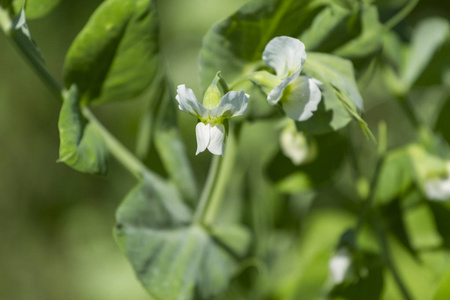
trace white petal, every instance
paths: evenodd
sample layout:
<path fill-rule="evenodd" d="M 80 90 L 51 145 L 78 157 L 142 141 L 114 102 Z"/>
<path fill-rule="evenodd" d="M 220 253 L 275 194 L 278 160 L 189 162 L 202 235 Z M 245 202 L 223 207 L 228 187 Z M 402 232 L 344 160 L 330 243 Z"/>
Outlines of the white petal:
<path fill-rule="evenodd" d="M 332 280 L 334 284 L 338 284 L 342 283 L 345 279 L 346 274 L 348 273 L 352 263 L 351 254 L 347 248 L 341 248 L 332 258 L 329 262 L 329 268 Z"/>
<path fill-rule="evenodd" d="M 244 90 L 239 91 L 241 92 L 231 91 L 224 95 L 220 100 L 218 106 L 210 110 L 210 116 L 213 118 L 230 118 L 230 117 L 243 115 L 246 111 L 248 106 L 248 102 L 250 95 L 246 94 Z"/>
<path fill-rule="evenodd" d="M 281 83 L 274 88 L 272 90 L 269 94 L 267 99 L 271 105 L 273 105 L 277 104 L 280 99 L 282 98 L 285 88 L 294 81 L 298 78 L 301 70 L 298 70 L 291 75 L 284 79 L 283 79 Z"/>
<path fill-rule="evenodd" d="M 197 148 L 196 155 L 197 155 L 201 152 L 205 151 L 209 143 L 210 139 L 210 124 L 205 124 L 201 122 L 199 122 L 196 127 Z"/>
<path fill-rule="evenodd" d="M 292 119 L 296 121 L 304 121 L 309 119 L 317 109 L 322 97 L 321 92 L 319 88 L 313 79 L 305 76 L 300 76 L 297 80 L 292 83 L 292 87 L 289 95 L 286 95 L 285 99 L 283 99 L 283 108 L 287 116 Z"/>
<path fill-rule="evenodd" d="M 281 36 L 273 39 L 267 44 L 263 53 L 263 59 L 265 63 L 276 71 L 277 76 L 284 78 L 301 69 L 306 59 L 305 45 L 300 40 L 285 36 Z"/>
<path fill-rule="evenodd" d="M 208 146 L 208 150 L 213 154 L 218 155 L 223 155 L 224 150 L 224 146 L 225 130 L 224 125 L 220 124 L 216 124 L 216 125 L 210 127 L 210 141 Z"/>
<path fill-rule="evenodd" d="M 184 84 L 178 86 L 177 91 L 176 99 L 179 104 L 179 109 L 192 115 L 201 118 L 205 117 L 207 114 L 207 110 L 202 104 L 198 102 L 192 89 L 186 88 Z"/>

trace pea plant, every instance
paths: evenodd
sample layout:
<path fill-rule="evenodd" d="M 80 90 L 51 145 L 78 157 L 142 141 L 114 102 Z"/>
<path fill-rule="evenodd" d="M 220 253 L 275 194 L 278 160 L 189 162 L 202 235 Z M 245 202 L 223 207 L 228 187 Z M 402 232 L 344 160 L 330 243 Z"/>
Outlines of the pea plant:
<path fill-rule="evenodd" d="M 151 299 L 449 299 L 450 269 L 450 155 L 448 121 L 450 76 L 449 51 L 449 20 L 441 17 L 423 17 L 409 25 L 402 23 L 419 1 L 323 0 L 250 0 L 232 15 L 211 27 L 204 37 L 199 57 L 202 95 L 183 84 L 174 86 L 161 54 L 157 0 L 105 0 L 92 14 L 88 22 L 74 40 L 65 58 L 63 83 L 58 82 L 47 69 L 43 55 L 34 40 L 26 18 L 42 18 L 58 4 L 59 0 L 0 0 L 0 25 L 4 33 L 60 103 L 58 126 L 60 136 L 59 161 L 82 173 L 106 175 L 110 155 L 136 178 L 136 184 L 117 209 L 114 239 Z M 110 102 L 132 100 L 143 95 L 148 99 L 137 134 L 138 145 L 135 151 L 129 150 L 97 119 L 93 111 Z M 195 155 L 188 153 L 177 119 L 182 114 L 190 115 L 199 121 L 190 131 L 195 133 L 197 147 Z M 205 181 L 196 167 L 199 155 L 212 157 Z M 153 170 L 145 162 L 150 153 L 161 162 L 164 172 Z"/>

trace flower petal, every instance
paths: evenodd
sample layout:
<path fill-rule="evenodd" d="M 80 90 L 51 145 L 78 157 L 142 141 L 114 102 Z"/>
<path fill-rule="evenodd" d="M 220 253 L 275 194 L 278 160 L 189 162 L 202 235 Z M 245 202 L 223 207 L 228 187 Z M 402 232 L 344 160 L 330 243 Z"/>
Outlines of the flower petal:
<path fill-rule="evenodd" d="M 224 125 L 220 124 L 216 124 L 216 125 L 210 127 L 210 141 L 208 146 L 208 150 L 213 154 L 218 155 L 223 155 L 224 150 L 224 146 L 225 130 Z"/>
<path fill-rule="evenodd" d="M 309 119 L 317 109 L 319 103 L 320 103 L 322 95 L 320 90 L 314 79 L 304 76 L 300 76 L 296 81 L 292 83 L 291 93 L 283 99 L 283 108 L 287 116 L 292 119 L 296 121 L 304 121 Z"/>
<path fill-rule="evenodd" d="M 199 122 L 196 127 L 197 148 L 196 155 L 197 155 L 201 152 L 205 151 L 210 141 L 210 124 L 204 124 L 203 122 Z"/>
<path fill-rule="evenodd" d="M 305 46 L 300 40 L 285 36 L 281 36 L 272 39 L 266 46 L 262 56 L 265 63 L 276 71 L 277 76 L 284 78 L 298 71 L 302 68 L 306 58 Z"/>
<path fill-rule="evenodd" d="M 179 104 L 179 109 L 190 114 L 199 118 L 204 118 L 207 114 L 207 110 L 202 104 L 198 102 L 192 89 L 186 88 L 184 84 L 178 86 L 177 91 L 176 99 Z"/>
<path fill-rule="evenodd" d="M 248 106 L 248 102 L 250 95 L 246 94 L 244 90 L 239 91 L 241 92 L 231 91 L 224 95 L 220 100 L 219 104 L 214 108 L 210 110 L 210 116 L 213 118 L 229 118 L 235 116 L 239 116 L 245 114 Z"/>
<path fill-rule="evenodd" d="M 352 259 L 351 254 L 349 250 L 345 248 L 340 248 L 337 252 L 331 259 L 329 262 L 329 268 L 332 280 L 334 284 L 338 285 L 345 281 L 346 276 L 350 271 L 352 264 Z"/>
<path fill-rule="evenodd" d="M 298 70 L 291 75 L 284 79 L 283 79 L 281 83 L 274 88 L 272 90 L 269 94 L 267 99 L 271 105 L 273 105 L 277 104 L 280 99 L 282 98 L 285 88 L 294 81 L 298 78 L 301 70 Z"/>

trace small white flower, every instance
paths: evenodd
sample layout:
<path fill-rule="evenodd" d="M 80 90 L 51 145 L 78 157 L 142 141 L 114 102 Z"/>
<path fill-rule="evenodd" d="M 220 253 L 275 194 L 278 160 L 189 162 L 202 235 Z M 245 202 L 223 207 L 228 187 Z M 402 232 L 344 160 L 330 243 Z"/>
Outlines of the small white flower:
<path fill-rule="evenodd" d="M 436 201 L 445 201 L 450 199 L 450 162 L 447 162 L 446 166 L 447 168 L 447 176 L 443 178 L 436 178 L 428 179 L 425 183 L 425 191 L 428 199 Z"/>
<path fill-rule="evenodd" d="M 205 106 L 198 102 L 192 90 L 188 88 L 183 84 L 178 86 L 176 99 L 179 104 L 179 109 L 196 117 L 201 121 L 196 125 L 197 148 L 196 155 L 208 149 L 212 154 L 219 155 L 223 155 L 224 149 L 225 128 L 223 122 L 229 118 L 242 115 L 246 112 L 248 105 L 248 100 L 250 96 L 246 94 L 243 89 L 239 92 L 231 91 L 226 94 L 222 97 L 218 94 L 217 83 L 216 79 L 206 93 L 204 101 Z"/>
<path fill-rule="evenodd" d="M 348 249 L 344 247 L 339 249 L 334 256 L 330 259 L 329 264 L 329 270 L 331 275 L 331 279 L 334 284 L 338 285 L 344 282 L 348 273 L 350 272 L 352 265 L 352 257 L 351 253 Z"/>
<path fill-rule="evenodd" d="M 316 111 L 322 96 L 319 86 L 323 84 L 315 79 L 305 76 L 299 76 L 306 59 L 305 46 L 300 40 L 285 36 L 273 38 L 266 46 L 262 58 L 267 65 L 275 70 L 276 76 L 267 73 L 263 75 L 267 79 L 271 80 L 275 85 L 270 92 L 267 99 L 272 106 L 280 102 L 287 116 L 296 121 L 305 121 L 312 117 L 314 111 Z"/>

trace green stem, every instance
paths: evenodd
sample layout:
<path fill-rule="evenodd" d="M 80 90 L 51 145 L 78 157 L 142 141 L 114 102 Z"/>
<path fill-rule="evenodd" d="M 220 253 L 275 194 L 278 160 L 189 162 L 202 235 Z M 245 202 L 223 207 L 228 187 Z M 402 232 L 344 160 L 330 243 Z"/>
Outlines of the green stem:
<path fill-rule="evenodd" d="M 209 201 L 211 197 L 212 190 L 218 174 L 220 162 L 222 157 L 220 156 L 213 156 L 210 166 L 207 179 L 201 195 L 200 200 L 194 215 L 193 222 L 199 224 L 203 222 L 203 219 L 206 212 Z"/>
<path fill-rule="evenodd" d="M 84 107 L 82 110 L 84 116 L 89 120 L 90 124 L 96 128 L 101 134 L 105 142 L 108 149 L 113 156 L 128 170 L 138 179 L 141 179 L 143 174 L 148 174 L 155 175 L 138 159 L 127 149 L 104 127 L 87 107 Z"/>
<path fill-rule="evenodd" d="M 381 168 L 383 164 L 384 160 L 384 156 L 381 156 L 378 160 L 376 165 L 375 172 L 372 179 L 370 186 L 370 192 L 368 197 L 365 201 L 363 205 L 363 207 L 359 215 L 359 217 L 356 225 L 355 230 L 356 233 L 360 231 L 363 224 L 373 204 L 375 198 L 377 185 L 380 175 Z"/>
<path fill-rule="evenodd" d="M 380 216 L 375 216 L 373 219 L 374 226 L 376 231 L 377 238 L 381 247 L 382 252 L 385 263 L 388 268 L 392 274 L 397 285 L 402 295 L 405 300 L 411 300 L 413 299 L 409 292 L 398 271 L 392 259 L 388 241 L 386 236 L 386 232 L 383 225 L 380 220 Z"/>
<path fill-rule="evenodd" d="M 145 172 L 148 176 L 159 177 L 157 174 L 151 171 L 116 139 L 95 117 L 87 107 L 82 108 L 83 114 L 98 131 L 102 134 L 108 149 L 111 153 L 120 162 L 137 178 L 140 179 Z M 50 73 L 44 64 L 33 55 L 16 39 L 11 31 L 5 30 L 5 31 L 15 47 L 22 55 L 31 68 L 52 93 L 59 101 L 63 101 L 62 94 L 63 88 L 55 78 Z"/>
<path fill-rule="evenodd" d="M 237 151 L 237 144 L 233 129 L 230 125 L 230 133 L 227 139 L 226 151 L 218 176 L 216 184 L 211 195 L 209 206 L 207 208 L 204 219 L 204 223 L 208 225 L 213 223 L 220 209 L 222 200 L 228 184 L 229 180 L 234 168 Z"/>
<path fill-rule="evenodd" d="M 419 0 L 410 0 L 408 4 L 403 7 L 399 12 L 386 22 L 384 26 L 386 30 L 390 30 L 403 20 L 407 15 L 409 15 L 419 2 Z"/>

